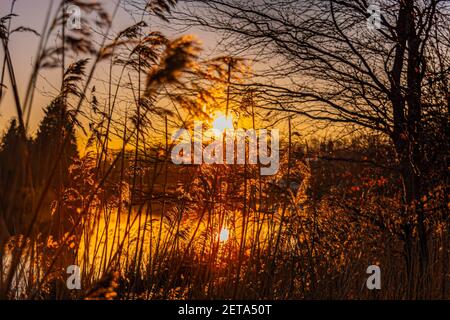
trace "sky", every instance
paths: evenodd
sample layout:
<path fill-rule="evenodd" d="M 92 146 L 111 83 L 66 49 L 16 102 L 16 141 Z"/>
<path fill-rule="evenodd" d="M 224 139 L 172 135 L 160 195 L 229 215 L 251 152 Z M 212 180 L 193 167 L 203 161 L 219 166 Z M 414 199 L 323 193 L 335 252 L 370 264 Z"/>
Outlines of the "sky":
<path fill-rule="evenodd" d="M 10 40 L 10 50 L 15 70 L 21 102 L 23 103 L 25 89 L 28 83 L 34 60 L 37 51 L 39 40 L 38 36 L 30 33 L 14 33 Z M 20 26 L 29 27 L 41 33 L 50 4 L 55 12 L 60 0 L 17 0 L 14 7 L 14 13 L 18 15 L 12 21 L 11 30 Z M 30 119 L 29 132 L 32 134 L 36 132 L 39 122 L 42 118 L 44 109 L 56 94 L 60 85 L 60 69 L 51 71 L 42 71 L 37 84 L 32 114 Z M 12 91 L 10 87 L 9 77 L 5 77 L 5 83 L 8 88 L 5 93 L 0 105 L 0 135 L 5 131 L 10 120 L 16 116 Z M 133 24 L 134 22 L 130 14 L 121 7 L 113 21 L 113 31 L 117 32 Z M 216 40 L 213 34 L 199 30 L 190 30 L 184 33 L 194 33 L 202 43 L 205 52 L 212 52 L 216 45 Z M 173 29 L 171 25 L 166 24 L 160 20 L 153 19 L 151 22 L 155 29 L 162 32 L 170 37 L 175 37 L 182 34 Z M 11 5 L 11 0 L 0 0 L 0 16 L 2 17 L 10 13 Z M 108 12 L 112 13 L 116 0 L 104 0 L 99 2 L 103 2 Z M 0 50 L 0 59 L 3 63 L 4 55 L 3 50 Z"/>
<path fill-rule="evenodd" d="M 24 99 L 26 90 L 39 43 L 39 37 L 31 33 L 16 33 L 11 36 L 9 45 L 18 84 L 19 95 L 22 103 Z M 52 71 L 47 69 L 40 72 L 36 88 L 33 106 L 28 129 L 28 135 L 34 136 L 43 117 L 45 109 L 58 93 L 61 79 L 61 71 L 58 67 Z M 16 0 L 14 10 L 17 17 L 13 17 L 11 29 L 21 26 L 29 27 L 41 33 L 50 4 L 54 14 L 61 0 Z M 201 57 L 205 58 L 224 55 L 220 46 L 220 35 L 197 28 L 183 29 L 180 24 L 166 23 L 157 18 L 151 18 L 150 23 L 152 30 L 160 31 L 171 39 L 186 34 L 193 34 L 202 44 L 203 50 Z M 17 115 L 12 91 L 10 88 L 9 77 L 5 76 L 5 85 L 8 87 L 0 104 L 0 137 L 7 130 L 9 122 Z M 134 24 L 139 17 L 133 17 L 121 7 L 114 18 L 111 32 L 116 34 L 127 27 Z M 95 79 L 108 79 L 109 68 L 105 65 L 100 64 L 96 70 Z M 12 0 L 0 0 L 0 18 L 10 13 Z M 134 0 L 99 0 L 105 5 L 105 9 L 112 14 L 116 1 L 126 2 Z M 91 87 L 95 85 L 98 94 L 107 92 L 107 87 L 103 81 L 95 80 L 91 83 Z M 312 131 L 308 126 L 304 127 L 303 120 L 297 120 L 295 126 L 297 131 Z M 78 139 L 80 149 L 86 143 L 87 137 L 79 130 Z M 3 62 L 4 57 L 3 50 L 0 49 L 0 61 Z M 111 146 L 112 148 L 121 147 L 119 139 L 116 138 L 118 145 Z M 175 10 L 179 11 L 184 8 L 179 4 Z M 86 119 L 79 120 L 87 127 Z M 251 68 L 257 68 L 257 64 L 252 64 Z M 284 122 L 276 126 L 286 126 Z M 74 61 L 67 60 L 66 65 Z M 315 128 L 314 135 L 319 133 Z"/>

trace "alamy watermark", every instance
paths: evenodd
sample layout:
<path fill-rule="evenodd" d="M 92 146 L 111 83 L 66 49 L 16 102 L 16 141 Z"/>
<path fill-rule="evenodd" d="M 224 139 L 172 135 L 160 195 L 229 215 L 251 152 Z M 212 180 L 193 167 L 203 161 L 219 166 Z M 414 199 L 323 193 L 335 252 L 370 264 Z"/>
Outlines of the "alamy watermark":
<path fill-rule="evenodd" d="M 366 281 L 366 286 L 369 290 L 373 290 L 375 289 L 380 290 L 381 288 L 381 270 L 379 266 L 375 265 L 371 265 L 366 269 L 366 273 L 370 275 Z"/>
<path fill-rule="evenodd" d="M 172 136 L 172 142 L 174 142 L 174 146 L 171 153 L 171 157 L 174 164 L 237 164 L 241 165 L 246 164 L 261 164 L 260 171 L 262 175 L 273 175 L 277 173 L 279 169 L 279 129 L 268 130 L 264 129 L 256 130 L 251 129 L 247 130 L 241 129 L 236 130 L 232 129 L 226 129 L 218 134 L 217 130 L 212 129 L 203 131 L 203 123 L 198 121 L 194 123 L 194 129 L 193 136 L 187 129 L 181 129 L 175 132 Z M 204 142 L 208 142 L 210 139 L 210 143 L 204 146 Z"/>
<path fill-rule="evenodd" d="M 370 15 L 367 19 L 367 26 L 370 31 L 373 31 L 381 29 L 381 21 L 382 23 L 381 14 L 381 9 L 379 5 L 375 4 L 370 4 L 367 9 L 367 13 Z"/>
<path fill-rule="evenodd" d="M 67 17 L 66 26 L 67 30 L 80 30 L 82 26 L 81 25 L 81 10 L 79 6 L 75 5 L 70 5 L 65 9 Z"/>
<path fill-rule="evenodd" d="M 80 290 L 81 288 L 81 278 L 80 267 L 76 265 L 70 265 L 69 267 L 68 265 L 66 272 L 70 275 L 67 279 L 66 281 L 66 285 L 69 290 Z"/>

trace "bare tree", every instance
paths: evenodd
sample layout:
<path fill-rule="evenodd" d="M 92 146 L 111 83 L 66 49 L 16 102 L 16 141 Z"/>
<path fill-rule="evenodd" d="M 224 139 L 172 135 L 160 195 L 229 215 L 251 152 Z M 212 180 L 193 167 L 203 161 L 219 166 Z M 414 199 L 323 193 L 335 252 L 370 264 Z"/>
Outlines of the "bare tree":
<path fill-rule="evenodd" d="M 418 234 L 422 267 L 426 267 L 428 255 L 424 212 L 421 208 L 421 197 L 429 191 L 426 186 L 427 158 L 424 151 L 432 133 L 426 125 L 433 113 L 442 116 L 447 127 L 449 111 L 449 30 L 450 5 L 447 1 L 435 0 L 382 0 L 374 2 L 363 0 L 315 0 L 279 1 L 200 0 L 185 2 L 185 8 L 176 13 L 180 23 L 202 27 L 222 33 L 224 47 L 247 56 L 255 60 L 255 82 L 246 85 L 252 87 L 263 108 L 298 114 L 313 119 L 370 129 L 389 137 L 396 151 L 398 170 L 403 182 L 403 208 L 405 251 L 409 270 L 414 229 Z"/>

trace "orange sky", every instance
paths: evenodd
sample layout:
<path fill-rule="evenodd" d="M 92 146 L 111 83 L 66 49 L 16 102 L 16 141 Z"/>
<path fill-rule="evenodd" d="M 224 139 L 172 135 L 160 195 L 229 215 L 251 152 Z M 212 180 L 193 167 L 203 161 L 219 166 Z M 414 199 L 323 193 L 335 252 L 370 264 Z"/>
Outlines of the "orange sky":
<path fill-rule="evenodd" d="M 21 100 L 24 100 L 24 93 L 29 80 L 29 77 L 37 49 L 39 38 L 35 35 L 28 33 L 15 33 L 10 40 L 10 49 L 16 74 Z M 60 85 L 60 69 L 51 71 L 47 70 L 41 72 L 36 89 L 33 110 L 31 116 L 29 130 L 31 134 L 35 133 L 39 122 L 43 115 L 43 110 L 51 100 L 55 96 Z M 40 33 L 42 29 L 51 0 L 17 0 L 14 11 L 18 16 L 13 19 L 12 28 L 13 29 L 19 26 L 24 26 L 32 28 Z M 0 134 L 4 131 L 11 118 L 16 116 L 12 91 L 9 89 L 4 92 L 4 97 L 0 105 Z M 130 15 L 121 8 L 113 22 L 113 31 L 117 32 L 134 23 Z M 215 46 L 215 41 L 214 36 L 210 33 L 202 32 L 198 30 L 192 31 L 203 44 L 205 52 L 211 51 Z M 172 28 L 168 28 L 161 20 L 153 18 L 151 22 L 155 29 L 174 37 L 179 35 Z M 11 6 L 11 1 L 7 0 L 2 0 L 0 3 L 0 17 L 9 14 Z M 97 78 L 106 75 L 106 69 L 100 65 L 97 69 Z M 115 2 L 116 1 L 104 1 L 109 12 L 112 12 Z M 53 7 L 55 11 L 60 0 L 53 0 Z M 103 85 L 94 81 L 92 84 L 97 86 L 100 91 Z M 6 76 L 5 81 L 6 86 L 10 87 L 9 78 Z M 3 50 L 0 50 L 0 58 L 3 62 Z"/>
<path fill-rule="evenodd" d="M 21 99 L 24 100 L 24 92 L 26 88 L 37 49 L 39 38 L 35 35 L 28 33 L 15 33 L 10 40 L 10 47 Z M 50 101 L 57 95 L 61 77 L 61 69 L 51 71 L 47 70 L 42 71 L 38 80 L 29 127 L 29 135 L 35 134 L 38 125 L 43 116 L 43 111 Z M 41 32 L 51 0 L 17 0 L 14 11 L 18 16 L 13 19 L 12 29 L 21 26 L 29 27 Z M 192 29 L 187 32 L 181 33 L 176 32 L 171 24 L 167 25 L 159 19 L 154 18 L 149 22 L 154 29 L 162 32 L 169 37 L 177 37 L 183 34 L 194 34 L 203 45 L 203 57 L 220 56 L 224 54 L 218 51 L 217 46 L 219 35 L 197 29 Z M 9 122 L 16 114 L 12 91 L 8 88 L 0 105 L 0 136 L 5 131 Z M 120 8 L 113 22 L 112 31 L 116 33 L 137 22 L 124 10 Z M 107 66 L 101 64 L 96 68 L 95 79 L 107 79 L 109 70 Z M 11 4 L 11 0 L 0 0 L 0 17 L 9 14 Z M 107 92 L 105 84 L 101 81 L 94 81 L 90 84 L 96 86 L 98 94 Z M 115 0 L 103 0 L 108 11 L 112 12 L 115 4 Z M 80 148 L 86 140 L 85 136 L 79 135 Z M 60 0 L 53 0 L 53 7 L 55 12 Z M 121 142 L 117 144 L 113 142 L 110 148 L 121 148 Z M 6 75 L 5 84 L 10 87 L 9 79 Z M 3 62 L 3 50 L 0 50 L 0 58 Z M 297 119 L 301 126 L 302 120 Z M 73 62 L 68 59 L 67 64 Z"/>

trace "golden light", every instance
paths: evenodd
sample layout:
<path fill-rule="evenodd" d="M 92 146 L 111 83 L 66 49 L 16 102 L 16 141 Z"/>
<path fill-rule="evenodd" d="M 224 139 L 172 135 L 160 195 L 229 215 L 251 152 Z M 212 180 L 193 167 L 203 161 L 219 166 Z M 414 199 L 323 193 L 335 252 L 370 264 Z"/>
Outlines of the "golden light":
<path fill-rule="evenodd" d="M 228 240 L 229 238 L 229 230 L 225 228 L 224 228 L 220 231 L 219 240 L 222 242 L 224 242 Z"/>
<path fill-rule="evenodd" d="M 215 114 L 214 119 L 212 123 L 212 129 L 218 134 L 222 134 L 225 130 L 229 129 L 233 129 L 233 120 L 231 115 L 226 116 L 226 115 L 220 112 L 219 112 Z"/>

